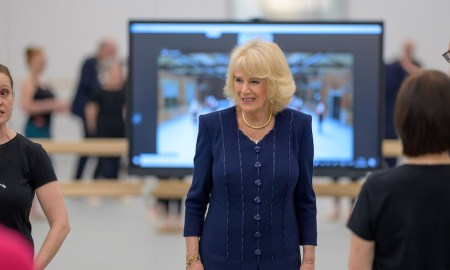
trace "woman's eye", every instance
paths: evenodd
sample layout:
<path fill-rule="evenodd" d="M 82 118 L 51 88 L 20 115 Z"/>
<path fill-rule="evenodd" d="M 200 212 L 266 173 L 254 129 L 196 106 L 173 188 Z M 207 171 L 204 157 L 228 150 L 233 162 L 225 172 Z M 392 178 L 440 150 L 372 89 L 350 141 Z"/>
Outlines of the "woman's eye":
<path fill-rule="evenodd" d="M 258 84 L 261 82 L 257 80 L 252 80 L 251 83 L 254 84 Z"/>
<path fill-rule="evenodd" d="M 238 78 L 235 78 L 235 82 L 239 82 L 238 83 L 242 82 L 242 79 Z"/>

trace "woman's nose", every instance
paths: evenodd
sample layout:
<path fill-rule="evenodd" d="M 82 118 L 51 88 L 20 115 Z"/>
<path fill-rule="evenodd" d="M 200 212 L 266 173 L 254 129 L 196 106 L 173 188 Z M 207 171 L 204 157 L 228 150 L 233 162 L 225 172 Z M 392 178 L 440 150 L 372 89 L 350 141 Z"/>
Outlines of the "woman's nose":
<path fill-rule="evenodd" d="M 249 91 L 250 89 L 250 84 L 246 82 L 244 82 L 243 87 L 243 91 Z"/>

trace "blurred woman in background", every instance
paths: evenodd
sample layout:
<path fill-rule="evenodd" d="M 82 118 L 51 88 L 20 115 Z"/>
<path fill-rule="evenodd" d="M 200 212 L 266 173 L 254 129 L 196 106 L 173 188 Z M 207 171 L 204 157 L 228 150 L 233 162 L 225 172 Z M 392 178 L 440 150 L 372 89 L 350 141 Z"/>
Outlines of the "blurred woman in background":
<path fill-rule="evenodd" d="M 51 120 L 53 112 L 65 112 L 69 110 L 69 105 L 59 100 L 55 97 L 54 93 L 47 83 L 42 79 L 46 66 L 46 57 L 43 49 L 38 47 L 28 47 L 25 53 L 26 61 L 29 72 L 22 86 L 21 99 L 22 110 L 29 115 L 25 128 L 25 136 L 29 138 L 51 138 Z"/>
<path fill-rule="evenodd" d="M 124 118 L 125 102 L 125 94 L 123 68 L 122 63 L 116 59 L 109 59 L 100 62 L 100 87 L 94 90 L 89 101 L 86 105 L 85 111 L 87 126 L 89 133 L 98 138 L 125 138 L 125 122 Z M 112 179 L 117 179 L 119 170 L 120 157 L 99 157 L 97 167 L 94 174 L 95 179 L 101 178 Z"/>

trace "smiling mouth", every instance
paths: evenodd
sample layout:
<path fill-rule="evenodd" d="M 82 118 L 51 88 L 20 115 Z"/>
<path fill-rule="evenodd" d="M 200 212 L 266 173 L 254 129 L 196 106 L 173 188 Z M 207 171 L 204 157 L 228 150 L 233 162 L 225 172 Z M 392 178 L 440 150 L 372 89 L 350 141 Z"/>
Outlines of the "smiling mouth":
<path fill-rule="evenodd" d="M 250 98 L 243 98 L 241 99 L 245 102 L 250 102 L 256 100 L 256 98 L 252 97 Z"/>

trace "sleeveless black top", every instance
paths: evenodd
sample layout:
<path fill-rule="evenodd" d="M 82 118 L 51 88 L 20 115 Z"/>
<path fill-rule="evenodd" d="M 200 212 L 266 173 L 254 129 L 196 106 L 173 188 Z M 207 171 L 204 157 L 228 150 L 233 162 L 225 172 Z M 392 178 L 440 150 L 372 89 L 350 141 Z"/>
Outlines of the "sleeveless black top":
<path fill-rule="evenodd" d="M 51 114 L 49 111 L 48 113 L 36 114 L 30 115 L 28 122 L 32 124 L 34 126 L 39 128 L 48 127 L 50 126 L 51 120 Z M 33 100 L 37 100 L 54 99 L 55 97 L 51 89 L 45 88 L 41 86 L 37 86 L 36 92 L 35 93 L 33 97 Z"/>

